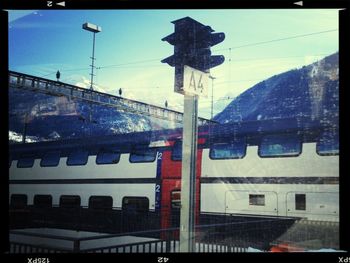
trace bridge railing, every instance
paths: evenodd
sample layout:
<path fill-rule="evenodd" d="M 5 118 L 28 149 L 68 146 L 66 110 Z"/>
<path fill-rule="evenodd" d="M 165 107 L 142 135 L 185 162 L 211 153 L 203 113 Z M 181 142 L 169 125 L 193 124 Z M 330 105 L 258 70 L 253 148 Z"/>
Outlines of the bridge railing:
<path fill-rule="evenodd" d="M 100 92 L 79 87 L 69 84 L 28 75 L 11 71 L 9 73 L 9 87 L 30 90 L 56 96 L 66 96 L 72 99 L 82 100 L 97 104 L 115 108 L 122 111 L 153 117 L 169 121 L 182 123 L 183 119 L 183 113 L 176 111 L 141 102 L 107 94 Z M 198 118 L 198 124 L 201 125 L 207 124 L 211 122 L 210 120 L 202 118 Z"/>

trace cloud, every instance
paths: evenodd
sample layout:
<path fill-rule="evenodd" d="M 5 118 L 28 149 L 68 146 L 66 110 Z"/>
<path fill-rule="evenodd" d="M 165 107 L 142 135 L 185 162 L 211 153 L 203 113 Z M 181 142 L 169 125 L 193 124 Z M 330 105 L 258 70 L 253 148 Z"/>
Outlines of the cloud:
<path fill-rule="evenodd" d="M 19 11 L 15 10 L 17 11 L 9 11 L 9 28 L 12 29 L 41 29 L 46 28 L 53 29 L 66 28 L 70 28 L 71 26 L 63 21 L 61 23 L 48 21 L 44 15 L 43 12 L 39 12 L 38 10 L 34 11 L 33 10 L 29 11 Z"/>
<path fill-rule="evenodd" d="M 37 15 L 38 13 L 37 11 L 29 10 L 31 11 L 23 10 L 10 10 L 9 12 L 8 10 L 9 23 L 11 23 L 24 17 L 29 15 L 33 14 Z"/>
<path fill-rule="evenodd" d="M 73 75 L 72 80 L 73 82 L 73 79 L 77 79 L 77 76 L 79 76 L 80 80 L 76 80 L 76 81 L 73 85 L 83 88 L 88 89 L 90 89 L 90 80 L 83 76 L 75 75 Z M 107 93 L 104 89 L 97 84 L 94 84 L 93 87 L 94 90 L 97 91 L 105 93 Z"/>

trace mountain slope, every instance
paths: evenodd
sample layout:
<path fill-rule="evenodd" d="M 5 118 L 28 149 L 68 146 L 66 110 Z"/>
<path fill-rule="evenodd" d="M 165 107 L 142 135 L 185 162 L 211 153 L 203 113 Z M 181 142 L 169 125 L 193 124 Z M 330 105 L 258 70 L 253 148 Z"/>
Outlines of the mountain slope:
<path fill-rule="evenodd" d="M 299 69 L 289 71 L 272 77 L 259 83 L 247 90 L 237 97 L 221 112 L 213 118 L 220 123 L 226 123 L 238 121 L 244 121 L 302 116 L 308 116 L 314 119 L 320 119 L 331 115 L 338 116 L 339 106 L 339 96 L 338 92 L 339 88 L 338 63 L 339 58 L 337 52 L 317 62 Z"/>

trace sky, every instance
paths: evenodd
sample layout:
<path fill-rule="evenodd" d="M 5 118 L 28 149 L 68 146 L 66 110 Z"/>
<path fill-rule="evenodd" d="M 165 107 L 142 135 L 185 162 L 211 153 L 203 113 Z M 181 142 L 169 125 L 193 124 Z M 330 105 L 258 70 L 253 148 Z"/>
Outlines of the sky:
<path fill-rule="evenodd" d="M 90 80 L 93 34 L 82 29 L 82 24 L 88 22 L 101 26 L 103 31 L 96 34 L 95 61 L 96 70 L 94 79 L 95 89 L 115 95 L 121 87 L 124 97 L 162 106 L 166 99 L 170 109 L 183 111 L 183 95 L 174 92 L 174 68 L 160 61 L 173 54 L 173 46 L 160 39 L 174 32 L 172 21 L 188 16 L 212 28 L 216 32 L 225 32 L 225 40 L 219 44 L 212 47 L 212 55 L 225 55 L 225 63 L 211 69 L 210 74 L 214 79 L 209 81 L 209 97 L 199 99 L 199 116 L 209 118 L 213 92 L 214 115 L 237 96 L 254 85 L 274 75 L 312 63 L 338 51 L 338 9 L 288 9 L 232 10 L 228 9 L 192 10 L 162 10 L 10 10 L 9 15 L 9 70 L 16 71 L 54 80 L 58 69 L 61 73 L 60 81 L 88 88 L 90 87 Z"/>

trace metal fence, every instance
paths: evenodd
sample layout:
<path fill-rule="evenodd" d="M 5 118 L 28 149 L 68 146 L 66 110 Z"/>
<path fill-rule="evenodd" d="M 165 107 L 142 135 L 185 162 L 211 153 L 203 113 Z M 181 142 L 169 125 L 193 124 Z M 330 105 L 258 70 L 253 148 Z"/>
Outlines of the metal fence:
<path fill-rule="evenodd" d="M 11 230 L 9 234 L 30 237 L 33 239 L 49 239 L 57 241 L 51 243 L 70 242 L 70 246 L 52 246 L 50 242 L 40 241 L 47 245 L 29 244 L 24 242 L 10 241 L 10 253 L 102 253 L 167 253 L 180 252 L 179 247 L 179 227 L 173 228 L 131 232 L 125 233 L 110 234 L 94 233 L 97 234 L 83 237 L 61 236 L 50 234 L 35 233 L 22 230 Z M 242 252 L 247 252 L 248 247 L 258 248 L 263 251 L 268 251 L 269 241 L 273 239 L 279 226 L 281 219 L 275 219 L 243 221 L 233 221 L 229 223 L 221 223 L 201 225 L 196 225 L 195 242 L 195 252 L 213 253 Z M 284 229 L 288 228 L 284 222 Z M 278 234 L 283 230 L 279 229 Z M 131 237 L 134 240 L 128 241 Z M 69 230 L 73 232 L 76 230 Z"/>
<path fill-rule="evenodd" d="M 180 252 L 180 245 L 179 240 L 157 240 L 140 242 L 118 245 L 112 245 L 91 248 L 87 249 L 81 249 L 80 246 L 82 241 L 96 240 L 92 236 L 91 238 L 75 239 L 73 249 L 67 249 L 44 245 L 27 244 L 18 242 L 10 242 L 10 254 L 17 254 L 40 253 L 173 253 Z M 248 248 L 238 247 L 227 245 L 208 243 L 195 242 L 195 252 L 204 253 L 213 253 L 246 252 Z M 124 237 L 120 235 L 113 235 L 113 237 Z M 60 237 L 56 237 L 52 239 L 63 239 Z M 66 240 L 72 240 L 69 238 L 63 238 Z M 41 237 L 46 237 L 46 235 L 42 235 Z"/>
<path fill-rule="evenodd" d="M 66 253 L 71 252 L 70 250 L 66 250 L 57 248 L 40 245 L 27 244 L 15 242 L 11 242 L 10 245 L 10 253 L 13 254 L 23 254 L 42 253 Z"/>

